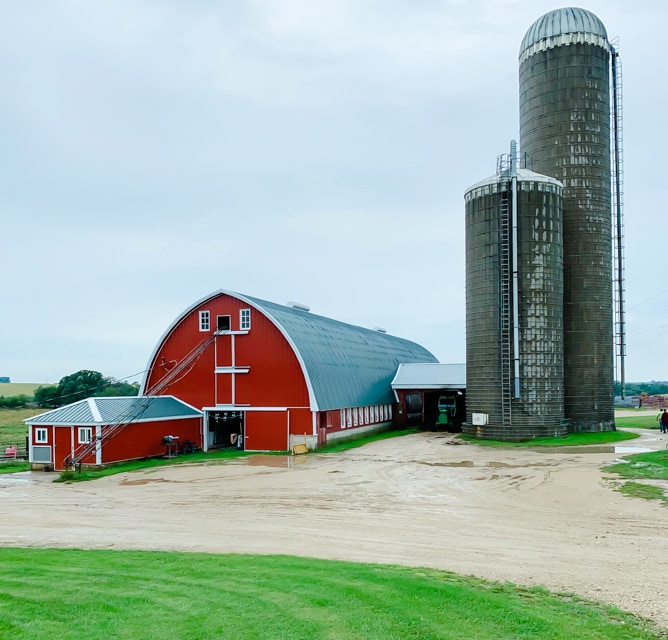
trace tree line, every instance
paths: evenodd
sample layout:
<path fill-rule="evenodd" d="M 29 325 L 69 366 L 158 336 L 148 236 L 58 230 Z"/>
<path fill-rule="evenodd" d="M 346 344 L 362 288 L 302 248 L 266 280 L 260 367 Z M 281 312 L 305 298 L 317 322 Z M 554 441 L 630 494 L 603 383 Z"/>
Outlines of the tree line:
<path fill-rule="evenodd" d="M 43 408 L 55 408 L 91 397 L 138 396 L 139 383 L 130 383 L 103 376 L 100 372 L 88 370 L 82 370 L 62 378 L 57 385 L 47 385 L 38 387 L 32 396 L 24 394 L 5 398 L 0 396 L 0 408 L 19 408 L 33 404 Z"/>
<path fill-rule="evenodd" d="M 656 395 L 668 394 L 668 382 L 664 381 L 650 381 L 652 382 L 634 383 L 625 383 L 625 396 L 640 396 L 641 394 Z M 615 396 L 621 395 L 621 385 L 619 381 L 615 381 L 614 386 L 614 392 Z"/>

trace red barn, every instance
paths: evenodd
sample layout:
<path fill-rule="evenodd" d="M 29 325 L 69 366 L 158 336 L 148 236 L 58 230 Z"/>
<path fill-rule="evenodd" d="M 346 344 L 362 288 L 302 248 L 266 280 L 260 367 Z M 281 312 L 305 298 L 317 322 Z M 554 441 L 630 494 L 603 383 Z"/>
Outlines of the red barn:
<path fill-rule="evenodd" d="M 62 470 L 69 468 L 74 460 L 85 465 L 103 465 L 133 459 L 156 456 L 169 453 L 172 446 L 193 447 L 202 442 L 202 412 L 171 396 L 157 398 L 129 397 L 102 397 L 86 399 L 27 419 L 29 460 L 34 466 Z M 169 447 L 162 442 L 170 437 L 174 444 Z"/>
<path fill-rule="evenodd" d="M 202 449 L 233 446 L 247 450 L 288 450 L 296 443 L 306 443 L 311 449 L 334 439 L 388 427 L 393 424 L 395 404 L 391 383 L 400 363 L 438 362 L 429 351 L 414 343 L 377 330 L 362 328 L 310 313 L 306 306 L 293 304 L 283 305 L 220 289 L 196 302 L 175 319 L 158 343 L 150 359 L 139 395 L 148 396 L 172 395 L 203 412 L 204 422 Z"/>

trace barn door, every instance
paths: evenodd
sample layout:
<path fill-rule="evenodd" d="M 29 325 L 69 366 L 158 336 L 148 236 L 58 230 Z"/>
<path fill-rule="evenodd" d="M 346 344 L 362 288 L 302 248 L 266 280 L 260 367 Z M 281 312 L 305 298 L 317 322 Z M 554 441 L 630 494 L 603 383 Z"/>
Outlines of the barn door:
<path fill-rule="evenodd" d="M 288 418 L 288 412 L 284 410 L 278 411 L 245 411 L 245 450 L 250 451 L 289 451 Z"/>

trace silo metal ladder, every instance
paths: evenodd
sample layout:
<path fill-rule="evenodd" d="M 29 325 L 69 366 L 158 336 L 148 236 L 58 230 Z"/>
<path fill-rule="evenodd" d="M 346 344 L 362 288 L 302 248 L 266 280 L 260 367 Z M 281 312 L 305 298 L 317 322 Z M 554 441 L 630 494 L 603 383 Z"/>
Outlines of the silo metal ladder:
<path fill-rule="evenodd" d="M 510 225 L 510 200 L 511 196 L 508 183 L 504 181 L 499 183 L 499 196 L 500 200 L 499 215 L 499 329 L 501 419 L 503 425 L 509 424 L 511 420 L 512 406 L 512 361 L 511 344 L 512 338 L 511 315 L 511 271 L 510 254 L 511 250 Z"/>

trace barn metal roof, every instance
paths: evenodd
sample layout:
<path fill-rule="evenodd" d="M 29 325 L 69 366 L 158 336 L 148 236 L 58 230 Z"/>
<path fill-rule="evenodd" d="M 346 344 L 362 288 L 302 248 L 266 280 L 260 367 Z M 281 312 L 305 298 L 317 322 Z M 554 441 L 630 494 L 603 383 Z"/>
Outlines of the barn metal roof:
<path fill-rule="evenodd" d="M 391 385 L 393 389 L 464 389 L 466 385 L 466 364 L 421 363 L 414 364 L 400 364 Z"/>
<path fill-rule="evenodd" d="M 590 34 L 607 40 L 607 31 L 601 20 L 594 14 L 584 9 L 573 7 L 567 7 L 548 12 L 533 23 L 526 33 L 520 47 L 520 55 L 528 48 L 542 40 L 561 35 L 577 33 Z"/>
<path fill-rule="evenodd" d="M 413 342 L 375 330 L 352 325 L 300 309 L 221 289 L 197 301 L 179 316 L 165 333 L 149 361 L 149 366 L 165 338 L 190 312 L 209 300 L 221 295 L 227 295 L 240 300 L 253 307 L 272 321 L 291 346 L 301 365 L 309 391 L 311 409 L 321 411 L 334 409 L 390 403 L 394 402 L 391 382 L 399 364 L 415 362 L 438 362 L 437 358 L 425 348 Z M 141 389 L 145 388 L 146 380 L 145 376 Z"/>
<path fill-rule="evenodd" d="M 435 356 L 423 347 L 411 341 L 374 330 L 352 325 L 302 310 L 248 296 L 243 297 L 275 322 L 292 344 L 303 365 L 319 410 L 390 403 L 394 401 L 390 383 L 399 365 L 403 363 L 420 362 L 438 362 Z"/>
<path fill-rule="evenodd" d="M 38 415 L 24 420 L 28 424 L 69 425 L 75 426 L 80 425 L 114 424 L 126 421 L 138 422 L 165 419 L 173 419 L 202 416 L 202 412 L 172 396 L 146 397 L 138 397 L 97 397 L 85 399 Z"/>

